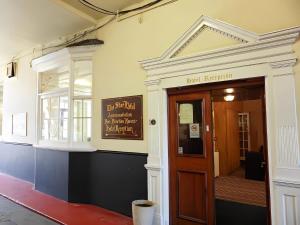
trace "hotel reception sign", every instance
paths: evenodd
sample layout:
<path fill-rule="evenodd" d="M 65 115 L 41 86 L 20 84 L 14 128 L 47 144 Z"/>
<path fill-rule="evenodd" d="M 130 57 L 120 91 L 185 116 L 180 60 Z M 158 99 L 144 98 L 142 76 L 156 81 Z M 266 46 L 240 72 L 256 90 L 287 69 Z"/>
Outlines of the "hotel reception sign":
<path fill-rule="evenodd" d="M 137 96 L 133 96 L 114 98 L 106 99 L 102 99 L 102 139 L 118 139 L 139 140 L 143 140 L 143 115 L 142 94 Z"/>

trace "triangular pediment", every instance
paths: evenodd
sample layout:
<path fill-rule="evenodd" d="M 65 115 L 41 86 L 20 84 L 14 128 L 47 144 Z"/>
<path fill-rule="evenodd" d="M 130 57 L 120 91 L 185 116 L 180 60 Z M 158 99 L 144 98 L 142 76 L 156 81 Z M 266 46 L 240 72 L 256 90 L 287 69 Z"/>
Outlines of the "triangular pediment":
<path fill-rule="evenodd" d="M 230 37 L 214 30 L 209 27 L 206 26 L 201 29 L 201 32 L 190 40 L 188 44 L 183 46 L 183 47 L 172 56 L 172 58 L 190 55 L 201 52 L 205 52 L 217 49 L 219 49 L 232 46 L 241 44 L 245 42 L 246 41 L 235 38 Z"/>
<path fill-rule="evenodd" d="M 258 35 L 254 33 L 221 21 L 205 16 L 201 16 L 167 51 L 165 51 L 162 55 L 159 60 L 165 60 L 179 56 L 185 55 L 182 53 L 190 54 L 196 52 L 198 53 L 222 48 L 234 45 L 239 44 L 254 42 L 258 39 Z"/>
<path fill-rule="evenodd" d="M 140 61 L 143 68 L 148 71 L 148 76 L 151 77 L 161 75 L 176 76 L 185 72 L 189 74 L 194 73 L 198 73 L 201 71 L 208 71 L 213 68 L 216 70 L 226 64 L 232 63 L 232 60 L 238 58 L 232 56 L 243 55 L 250 60 L 253 55 L 260 55 L 263 48 L 264 49 L 272 49 L 276 46 L 285 46 L 294 44 L 299 37 L 300 33 L 300 26 L 275 31 L 262 34 L 258 34 L 248 31 L 236 26 L 205 16 L 201 16 L 183 35 L 178 38 L 176 42 L 159 57 Z M 209 70 L 206 68 L 209 64 Z"/>

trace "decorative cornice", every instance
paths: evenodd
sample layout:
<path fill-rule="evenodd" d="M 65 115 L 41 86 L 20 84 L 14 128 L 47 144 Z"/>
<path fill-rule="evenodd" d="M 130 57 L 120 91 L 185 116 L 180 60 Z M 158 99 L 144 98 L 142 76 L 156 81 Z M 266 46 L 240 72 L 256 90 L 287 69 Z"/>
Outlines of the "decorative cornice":
<path fill-rule="evenodd" d="M 159 85 L 161 81 L 160 79 L 157 79 L 153 80 L 148 80 L 144 81 L 144 83 L 146 86 Z"/>
<path fill-rule="evenodd" d="M 218 20 L 213 19 L 207 16 L 201 16 L 190 28 L 190 29 L 181 36 L 161 57 L 161 59 L 166 59 L 171 58 L 175 56 L 183 49 L 196 37 L 206 28 L 208 28 L 215 32 L 217 32 L 236 40 L 243 42 L 251 42 L 255 41 L 258 37 L 255 33 L 250 32 Z"/>
<path fill-rule="evenodd" d="M 273 69 L 288 67 L 291 67 L 295 65 L 297 61 L 297 59 L 289 59 L 291 60 L 279 61 L 275 62 L 271 62 L 270 65 Z"/>
<path fill-rule="evenodd" d="M 204 25 L 196 32 L 180 47 L 171 55 L 168 57 L 171 58 L 176 57 L 177 55 L 197 37 L 198 37 L 200 33 L 206 29 L 207 29 L 220 34 L 227 37 L 240 42 L 243 43 L 249 43 L 246 40 L 239 37 L 233 35 L 222 30 L 212 27 L 211 27 L 207 25 Z"/>
<path fill-rule="evenodd" d="M 239 63 L 244 62 L 245 66 L 249 60 L 259 60 L 261 61 L 256 63 L 270 63 L 272 68 L 287 67 L 295 62 L 295 58 L 292 46 L 296 41 L 299 36 L 300 31 L 300 27 L 289 28 L 284 30 L 277 31 L 259 35 L 225 23 L 205 16 L 202 16 L 197 22 L 174 43 L 161 57 L 142 61 L 140 62 L 143 68 L 148 71 L 148 77 L 160 76 L 160 78 L 165 75 L 175 71 L 180 73 L 179 69 L 188 64 L 191 65 L 197 64 L 197 71 L 203 68 L 213 67 L 215 69 L 226 67 L 225 65 L 229 66 L 233 63 Z M 191 40 L 201 33 L 204 28 L 208 28 L 234 39 L 241 41 L 241 44 L 233 46 L 208 51 L 188 56 L 172 58 L 172 56 L 177 55 L 185 46 L 189 44 Z M 236 56 L 234 60 L 232 56 Z M 178 68 L 173 68 L 178 65 Z"/>
<path fill-rule="evenodd" d="M 161 60 L 150 62 L 145 61 L 141 62 L 144 69 L 147 70 L 158 68 L 168 67 L 172 65 L 179 64 L 196 61 L 201 61 L 210 59 L 214 59 L 222 57 L 242 54 L 260 51 L 261 50 L 272 49 L 279 46 L 283 46 L 292 45 L 296 40 L 295 35 L 288 35 L 283 38 L 281 37 L 276 38 L 276 40 L 273 39 L 269 40 L 267 39 L 259 42 L 249 43 L 244 44 L 236 46 L 219 49 L 209 51 L 200 53 L 195 55 L 181 57 L 165 60 Z M 293 53 L 292 49 L 288 52 L 283 53 Z M 274 55 L 279 54 L 274 51 L 272 54 Z"/>
<path fill-rule="evenodd" d="M 175 57 L 187 46 L 197 37 L 198 37 L 201 32 L 206 28 L 205 24 L 202 28 L 197 31 L 183 44 L 181 45 L 183 46 L 178 47 L 178 48 L 173 54 L 169 55 L 169 58 L 171 58 Z"/>
<path fill-rule="evenodd" d="M 146 164 L 144 165 L 147 170 L 157 171 L 161 171 L 162 168 L 158 165 L 150 164 Z"/>
<path fill-rule="evenodd" d="M 218 33 L 220 33 L 220 34 L 230 38 L 234 40 L 239 41 L 243 43 L 247 43 L 250 42 L 246 40 L 233 35 L 229 33 L 227 33 L 223 31 L 216 28 L 210 27 L 207 28 Z"/>
<path fill-rule="evenodd" d="M 42 72 L 56 68 L 61 66 L 66 65 L 69 63 L 71 59 L 78 59 L 82 58 L 86 59 L 92 57 L 95 51 L 98 46 L 96 45 L 92 45 L 88 46 L 83 46 L 64 48 L 58 51 L 51 53 L 48 54 L 35 59 L 32 62 L 32 68 L 33 70 L 38 72 Z"/>
<path fill-rule="evenodd" d="M 211 18 L 203 15 L 173 44 L 170 48 L 163 53 L 161 57 L 142 61 L 141 63 L 148 63 L 160 61 L 164 60 L 169 59 L 175 56 L 187 45 L 196 37 L 197 37 L 205 27 L 233 39 L 241 41 L 242 43 L 253 42 L 258 39 L 258 35 L 252 32 L 250 32 L 236 26 L 217 20 Z"/>
<path fill-rule="evenodd" d="M 273 183 L 274 183 L 279 186 L 287 187 L 300 188 L 300 181 L 283 180 L 281 180 L 283 179 L 273 179 Z"/>

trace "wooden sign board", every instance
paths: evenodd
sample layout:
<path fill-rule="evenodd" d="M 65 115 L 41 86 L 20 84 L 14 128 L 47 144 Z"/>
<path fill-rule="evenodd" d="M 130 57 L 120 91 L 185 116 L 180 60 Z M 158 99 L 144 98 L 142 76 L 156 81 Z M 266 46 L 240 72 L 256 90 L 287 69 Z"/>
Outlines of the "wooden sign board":
<path fill-rule="evenodd" d="M 143 140 L 143 115 L 142 94 L 137 96 L 132 96 L 115 98 L 107 99 L 102 99 L 102 139 L 114 139 L 137 140 Z"/>

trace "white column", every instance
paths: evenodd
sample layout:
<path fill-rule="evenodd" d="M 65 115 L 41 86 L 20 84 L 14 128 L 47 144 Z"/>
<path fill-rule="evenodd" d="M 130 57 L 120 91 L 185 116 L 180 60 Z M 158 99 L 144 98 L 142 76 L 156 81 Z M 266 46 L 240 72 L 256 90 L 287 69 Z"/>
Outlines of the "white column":
<path fill-rule="evenodd" d="M 275 160 L 273 160 L 273 164 L 274 172 L 273 177 L 275 198 L 271 199 L 275 202 L 275 209 L 276 225 L 300 225 L 300 162 L 299 139 L 297 120 L 295 86 L 293 67 L 297 60 L 293 59 L 274 63 L 271 63 L 272 73 L 272 101 L 273 126 L 272 127 L 274 130 L 273 135 L 275 147 Z"/>
<path fill-rule="evenodd" d="M 161 141 L 160 128 L 161 118 L 160 114 L 161 106 L 160 102 L 161 100 L 161 91 L 159 86 L 160 80 L 157 80 L 149 82 L 145 82 L 148 89 L 148 156 L 147 163 L 145 166 L 147 170 L 148 182 L 148 199 L 155 202 L 157 205 L 154 221 L 154 225 L 158 225 L 162 224 L 162 209 L 161 205 L 162 195 L 162 185 L 161 178 L 162 180 L 161 151 Z"/>

